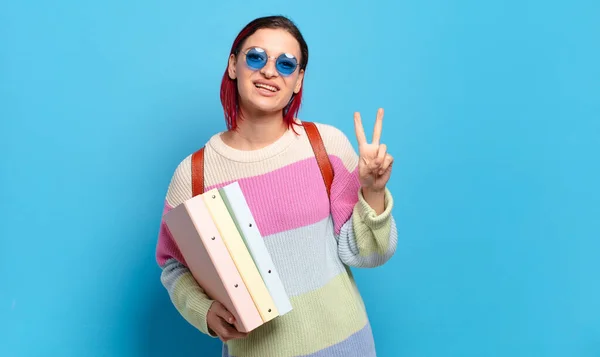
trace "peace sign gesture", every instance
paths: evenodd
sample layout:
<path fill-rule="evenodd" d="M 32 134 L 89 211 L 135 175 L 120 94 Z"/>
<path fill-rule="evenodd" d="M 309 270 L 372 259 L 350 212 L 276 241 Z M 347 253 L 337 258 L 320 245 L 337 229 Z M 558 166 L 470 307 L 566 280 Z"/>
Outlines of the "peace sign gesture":
<path fill-rule="evenodd" d="M 380 139 L 382 130 L 382 124 L 384 112 L 381 107 L 377 113 L 376 121 L 374 126 L 372 142 L 368 143 L 366 138 L 361 119 L 360 113 L 356 112 L 354 115 L 355 130 L 358 143 L 359 155 L 359 175 L 361 188 L 375 192 L 379 192 L 383 191 L 390 177 L 393 158 L 387 151 L 387 146 L 380 143 Z"/>

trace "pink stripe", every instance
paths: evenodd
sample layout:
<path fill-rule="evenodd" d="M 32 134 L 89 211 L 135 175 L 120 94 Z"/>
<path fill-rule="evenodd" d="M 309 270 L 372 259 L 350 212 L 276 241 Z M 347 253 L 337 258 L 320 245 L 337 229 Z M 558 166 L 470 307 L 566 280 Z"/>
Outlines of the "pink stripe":
<path fill-rule="evenodd" d="M 289 165 L 265 174 L 238 180 L 244 194 L 261 233 L 264 236 L 313 224 L 326 218 L 330 213 L 330 208 L 322 177 L 315 158 L 310 158 Z M 353 207 L 357 200 L 357 178 L 356 173 L 349 173 L 338 158 L 330 156 L 334 168 L 335 176 L 332 186 L 332 198 L 335 198 L 334 205 L 331 209 L 335 222 L 336 234 L 347 219 L 351 216 Z M 225 182 L 205 189 L 221 187 L 231 182 Z"/>
<path fill-rule="evenodd" d="M 316 160 L 306 159 L 289 165 L 265 174 L 238 180 L 261 234 L 265 236 L 315 223 L 323 219 L 329 215 L 329 206 L 324 184 Z M 220 187 L 230 182 L 217 185 Z"/>
<path fill-rule="evenodd" d="M 168 229 L 165 222 L 161 218 L 161 221 L 156 251 L 156 258 L 157 262 L 162 268 L 168 259 L 174 258 L 183 264 L 187 265 L 178 247 L 173 239 L 171 234 Z M 173 208 L 165 201 L 163 215 Z"/>
<path fill-rule="evenodd" d="M 332 200 L 332 215 L 334 223 L 334 228 L 335 234 L 339 234 L 342 226 L 352 215 L 354 207 L 358 200 L 358 191 L 360 187 L 358 168 L 351 172 L 348 172 L 342 162 L 338 159 L 332 159 L 332 164 L 336 177 L 332 186 L 332 190 L 331 194 Z"/>

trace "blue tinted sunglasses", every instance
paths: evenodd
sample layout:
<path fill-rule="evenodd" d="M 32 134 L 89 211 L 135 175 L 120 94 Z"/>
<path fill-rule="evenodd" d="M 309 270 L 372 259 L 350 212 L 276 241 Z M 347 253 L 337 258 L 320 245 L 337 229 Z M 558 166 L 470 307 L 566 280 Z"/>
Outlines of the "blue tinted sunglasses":
<path fill-rule="evenodd" d="M 265 50 L 258 47 L 254 47 L 243 53 L 246 55 L 246 63 L 251 69 L 258 70 L 262 69 L 267 63 L 268 59 L 275 59 L 276 68 L 279 73 L 284 76 L 288 76 L 292 74 L 296 69 L 298 65 L 298 61 L 293 55 L 285 53 L 282 54 L 277 57 L 272 57 L 268 56 Z"/>

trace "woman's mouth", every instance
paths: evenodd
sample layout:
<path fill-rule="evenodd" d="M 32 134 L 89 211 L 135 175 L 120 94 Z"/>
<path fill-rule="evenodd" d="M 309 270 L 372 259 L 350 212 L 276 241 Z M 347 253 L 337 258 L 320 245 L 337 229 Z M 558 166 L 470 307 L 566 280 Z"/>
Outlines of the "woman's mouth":
<path fill-rule="evenodd" d="M 277 92 L 278 90 L 279 89 L 273 86 L 262 83 L 255 83 L 255 86 L 260 89 L 262 88 L 263 89 L 267 90 L 271 92 Z"/>
<path fill-rule="evenodd" d="M 273 85 L 268 84 L 259 82 L 255 82 L 257 83 L 254 83 L 256 88 L 260 95 L 270 97 L 275 96 L 276 94 L 279 90 L 279 88 Z"/>

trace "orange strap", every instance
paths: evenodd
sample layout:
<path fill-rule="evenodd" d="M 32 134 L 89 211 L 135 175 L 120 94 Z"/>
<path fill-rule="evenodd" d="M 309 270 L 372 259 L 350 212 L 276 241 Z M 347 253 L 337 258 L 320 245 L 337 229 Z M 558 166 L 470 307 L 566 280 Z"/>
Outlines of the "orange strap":
<path fill-rule="evenodd" d="M 192 196 L 194 197 L 204 192 L 204 146 L 192 155 L 191 162 L 191 166 Z"/>
<path fill-rule="evenodd" d="M 311 145 L 324 181 L 328 197 L 330 196 L 333 179 L 334 175 L 332 166 L 328 156 L 321 136 L 315 124 L 311 122 L 302 122 Z M 204 146 L 192 155 L 191 162 L 192 170 L 191 174 L 192 186 L 192 197 L 204 193 Z"/>
<path fill-rule="evenodd" d="M 328 156 L 323 142 L 317 127 L 314 123 L 310 122 L 302 122 L 311 145 L 321 172 L 325 185 L 328 197 L 330 197 L 330 193 L 334 175 L 332 166 Z"/>

